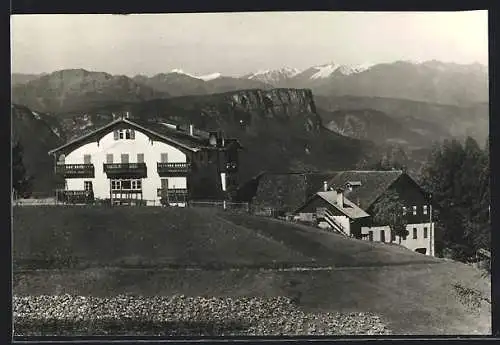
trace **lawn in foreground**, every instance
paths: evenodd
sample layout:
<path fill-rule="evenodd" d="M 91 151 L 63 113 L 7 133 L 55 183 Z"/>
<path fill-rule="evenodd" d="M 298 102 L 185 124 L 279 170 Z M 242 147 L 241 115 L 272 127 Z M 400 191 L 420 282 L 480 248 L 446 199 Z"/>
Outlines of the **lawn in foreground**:
<path fill-rule="evenodd" d="M 202 212 L 189 208 L 122 207 L 80 207 L 43 206 L 39 207 L 14 207 L 13 216 L 13 245 L 14 267 L 18 269 L 121 266 L 121 267 L 188 266 L 261 265 L 277 262 L 291 263 L 298 262 L 311 262 L 310 258 L 295 252 L 270 238 L 264 237 L 249 229 L 229 223 L 217 217 L 213 213 Z"/>

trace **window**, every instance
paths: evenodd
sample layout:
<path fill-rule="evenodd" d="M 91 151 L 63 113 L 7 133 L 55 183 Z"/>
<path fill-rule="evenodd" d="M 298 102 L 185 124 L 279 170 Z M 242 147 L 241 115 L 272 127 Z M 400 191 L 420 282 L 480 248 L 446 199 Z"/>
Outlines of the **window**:
<path fill-rule="evenodd" d="M 121 188 L 121 181 L 119 180 L 111 180 L 111 189 L 114 190 L 120 190 Z"/>
<path fill-rule="evenodd" d="M 417 215 L 417 206 L 413 206 L 413 215 Z"/>
<path fill-rule="evenodd" d="M 92 189 L 92 182 L 90 181 L 84 181 L 84 190 L 87 191 L 92 191 L 93 187 Z"/>
<path fill-rule="evenodd" d="M 426 215 L 428 214 L 428 206 L 427 205 L 423 205 L 423 214 Z"/>
<path fill-rule="evenodd" d="M 168 154 L 166 153 L 162 153 L 161 156 L 161 163 L 167 163 L 168 161 Z"/>
<path fill-rule="evenodd" d="M 144 163 L 144 154 L 140 153 L 141 154 L 137 154 L 137 163 Z"/>
<path fill-rule="evenodd" d="M 108 164 L 112 164 L 113 162 L 113 154 L 106 154 L 106 161 Z"/>
<path fill-rule="evenodd" d="M 381 242 L 385 242 L 385 232 L 386 231 L 382 230 L 380 232 L 380 240 Z"/>
<path fill-rule="evenodd" d="M 396 240 L 396 235 L 395 231 L 392 231 L 391 229 L 391 242 L 397 241 Z"/>
<path fill-rule="evenodd" d="M 369 231 L 368 233 L 369 237 L 369 241 L 373 241 L 373 231 Z"/>
<path fill-rule="evenodd" d="M 406 215 L 407 210 L 405 206 L 404 205 L 402 209 L 403 215 Z"/>
<path fill-rule="evenodd" d="M 114 131 L 114 140 L 125 139 L 135 139 L 135 131 L 132 129 L 120 129 Z"/>
<path fill-rule="evenodd" d="M 413 228 L 413 239 L 417 239 L 417 228 Z"/>
<path fill-rule="evenodd" d="M 161 180 L 161 188 L 165 190 L 168 189 L 168 179 L 164 178 L 162 179 Z"/>
<path fill-rule="evenodd" d="M 142 186 L 142 181 L 139 179 L 113 179 L 115 180 L 111 180 L 111 189 L 114 190 L 141 190 Z"/>
<path fill-rule="evenodd" d="M 84 154 L 83 159 L 84 157 L 84 164 L 91 164 L 91 155 L 87 154 Z"/>
<path fill-rule="evenodd" d="M 428 228 L 426 227 L 424 227 L 423 231 L 424 229 L 423 236 L 424 238 L 428 238 Z"/>
<path fill-rule="evenodd" d="M 121 154 L 121 163 L 129 163 L 129 155 L 127 154 Z"/>

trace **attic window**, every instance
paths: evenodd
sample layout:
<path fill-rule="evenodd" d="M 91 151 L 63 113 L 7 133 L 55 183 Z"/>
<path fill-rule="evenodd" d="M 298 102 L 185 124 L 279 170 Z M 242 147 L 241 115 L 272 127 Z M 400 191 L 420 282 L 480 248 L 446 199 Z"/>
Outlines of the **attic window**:
<path fill-rule="evenodd" d="M 114 139 L 116 140 L 125 139 L 132 140 L 130 139 L 135 139 L 135 133 L 133 129 L 119 129 L 114 132 Z"/>

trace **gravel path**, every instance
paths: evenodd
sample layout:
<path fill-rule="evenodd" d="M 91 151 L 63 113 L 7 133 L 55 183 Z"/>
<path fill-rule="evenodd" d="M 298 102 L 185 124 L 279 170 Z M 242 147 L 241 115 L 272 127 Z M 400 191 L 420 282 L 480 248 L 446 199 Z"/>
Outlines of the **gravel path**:
<path fill-rule="evenodd" d="M 57 296 L 36 296 L 22 297 L 14 296 L 13 303 L 14 327 L 15 335 L 100 335 L 107 334 L 187 336 L 204 335 L 208 336 L 225 335 L 387 335 L 392 333 L 377 315 L 366 313 L 306 313 L 297 308 L 289 299 L 284 297 L 272 298 L 246 297 L 232 298 L 187 297 L 180 295 L 169 297 L 151 297 L 119 296 L 111 298 L 104 298 L 64 295 Z"/>

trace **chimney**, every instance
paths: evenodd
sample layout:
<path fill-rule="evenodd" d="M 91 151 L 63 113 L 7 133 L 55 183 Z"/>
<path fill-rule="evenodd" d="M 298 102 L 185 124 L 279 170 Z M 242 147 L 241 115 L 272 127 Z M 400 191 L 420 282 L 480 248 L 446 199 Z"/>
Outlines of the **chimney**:
<path fill-rule="evenodd" d="M 341 206 L 342 208 L 344 205 L 344 194 L 342 189 L 338 189 L 336 190 L 337 194 L 337 204 Z"/>
<path fill-rule="evenodd" d="M 325 181 L 323 183 L 323 189 L 325 192 L 328 191 L 328 183 L 329 182 Z"/>
<path fill-rule="evenodd" d="M 194 128 L 193 124 L 190 124 L 189 127 L 189 135 L 194 136 Z"/>

